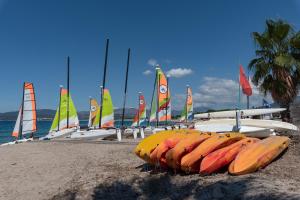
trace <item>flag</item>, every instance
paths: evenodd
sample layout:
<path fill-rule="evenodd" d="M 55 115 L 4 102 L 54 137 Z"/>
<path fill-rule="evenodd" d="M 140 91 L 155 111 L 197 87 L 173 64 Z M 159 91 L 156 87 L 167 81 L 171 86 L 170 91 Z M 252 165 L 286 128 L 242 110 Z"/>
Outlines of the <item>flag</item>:
<path fill-rule="evenodd" d="M 252 94 L 252 89 L 248 80 L 244 72 L 242 65 L 240 65 L 240 74 L 239 78 L 240 84 L 242 88 L 243 93 L 248 96 L 251 96 Z"/>

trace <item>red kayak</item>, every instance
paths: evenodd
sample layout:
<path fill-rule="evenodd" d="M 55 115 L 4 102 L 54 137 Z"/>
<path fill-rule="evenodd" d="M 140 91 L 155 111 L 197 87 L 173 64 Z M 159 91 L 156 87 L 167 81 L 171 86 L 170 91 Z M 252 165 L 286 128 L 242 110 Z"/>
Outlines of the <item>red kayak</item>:
<path fill-rule="evenodd" d="M 203 174 L 210 174 L 217 171 L 223 167 L 226 166 L 232 162 L 240 151 L 250 144 L 253 144 L 261 140 L 254 138 L 246 138 L 239 141 L 228 146 L 215 151 L 209 154 L 205 157 L 203 159 L 200 166 L 200 173 Z"/>

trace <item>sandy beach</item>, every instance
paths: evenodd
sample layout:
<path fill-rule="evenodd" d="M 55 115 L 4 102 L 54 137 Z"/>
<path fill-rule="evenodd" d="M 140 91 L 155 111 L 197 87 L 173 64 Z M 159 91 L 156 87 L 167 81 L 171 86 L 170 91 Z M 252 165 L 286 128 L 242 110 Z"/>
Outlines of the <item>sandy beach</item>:
<path fill-rule="evenodd" d="M 147 165 L 133 154 L 133 150 L 137 142 L 128 139 L 120 143 L 116 142 L 82 141 L 57 141 L 37 142 L 1 147 L 0 160 L 0 199 L 117 199 L 241 199 L 300 199 L 300 145 L 299 140 L 294 141 L 284 155 L 259 172 L 243 176 L 231 176 L 225 172 L 203 177 L 197 174 L 188 175 L 156 170 Z"/>

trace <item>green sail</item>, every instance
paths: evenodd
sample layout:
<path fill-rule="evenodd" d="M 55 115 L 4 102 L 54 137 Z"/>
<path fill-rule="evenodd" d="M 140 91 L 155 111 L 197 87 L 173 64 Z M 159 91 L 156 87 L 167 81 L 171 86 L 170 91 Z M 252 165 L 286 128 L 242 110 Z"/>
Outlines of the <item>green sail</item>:
<path fill-rule="evenodd" d="M 112 99 L 108 89 L 104 89 L 103 94 L 103 107 L 101 123 L 101 127 L 105 127 L 103 128 L 109 127 L 113 127 L 114 125 L 114 113 Z M 97 114 L 95 119 L 93 123 L 93 127 L 99 127 L 100 117 L 100 107 L 97 111 Z"/>
<path fill-rule="evenodd" d="M 53 131 L 58 131 L 67 128 L 67 104 L 68 100 L 67 91 L 66 89 L 61 89 L 60 98 L 60 105 L 56 112 L 55 117 L 52 123 L 50 130 L 50 132 Z M 79 124 L 79 122 L 76 109 L 72 100 L 71 96 L 69 96 L 69 128 L 78 126 Z"/>
<path fill-rule="evenodd" d="M 156 85 L 158 84 L 155 84 L 155 86 L 154 91 L 155 91 L 153 96 L 152 99 L 151 105 L 150 118 L 149 117 L 150 122 L 152 122 L 156 120 L 157 103 L 157 98 Z"/>

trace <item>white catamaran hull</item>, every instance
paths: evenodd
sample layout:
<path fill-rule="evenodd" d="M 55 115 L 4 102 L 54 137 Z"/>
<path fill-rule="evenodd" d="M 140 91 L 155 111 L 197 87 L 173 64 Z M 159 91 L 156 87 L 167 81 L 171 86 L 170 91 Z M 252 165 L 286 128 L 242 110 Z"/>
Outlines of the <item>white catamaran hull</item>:
<path fill-rule="evenodd" d="M 298 127 L 290 123 L 272 120 L 249 119 L 240 119 L 240 124 L 242 127 L 244 126 L 261 128 L 272 129 L 280 131 L 299 131 Z M 210 127 L 213 129 L 214 126 L 217 127 L 217 125 L 225 127 L 226 125 L 229 126 L 235 126 L 236 124 L 236 120 L 234 119 L 211 119 L 213 120 L 204 121 L 200 121 L 195 123 L 195 129 L 197 129 L 197 127 L 205 126 L 205 125 Z"/>
<path fill-rule="evenodd" d="M 264 115 L 281 112 L 287 109 L 283 108 L 266 108 L 264 109 L 250 109 L 240 110 L 241 116 L 242 117 L 253 116 L 260 115 Z M 232 110 L 228 111 L 212 112 L 208 113 L 196 114 L 193 116 L 198 119 L 224 118 L 235 118 L 236 116 L 236 110 Z"/>
<path fill-rule="evenodd" d="M 70 138 L 75 139 L 87 138 L 91 139 L 102 138 L 113 135 L 115 135 L 117 134 L 117 130 L 115 129 L 96 129 L 94 130 L 85 131 L 81 131 L 73 132 L 70 136 Z"/>
<path fill-rule="evenodd" d="M 231 132 L 235 130 L 235 125 L 231 124 L 220 124 L 214 123 L 216 124 L 199 124 L 195 125 L 195 129 L 204 132 L 215 132 L 220 133 L 227 132 Z M 239 132 L 244 134 L 250 137 L 258 137 L 260 138 L 267 137 L 274 134 L 274 131 L 270 129 L 266 128 L 257 127 L 245 126 L 241 126 Z"/>
<path fill-rule="evenodd" d="M 10 142 L 1 144 L 1 146 L 5 146 L 10 145 L 21 143 L 29 142 L 33 141 L 33 138 L 22 138 L 24 139 L 20 139 Z"/>
<path fill-rule="evenodd" d="M 64 137 L 69 135 L 77 130 L 77 126 L 76 128 L 62 129 L 64 130 L 50 132 L 45 136 L 40 138 L 40 140 L 45 140 L 49 139 L 58 138 Z"/>

